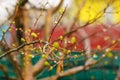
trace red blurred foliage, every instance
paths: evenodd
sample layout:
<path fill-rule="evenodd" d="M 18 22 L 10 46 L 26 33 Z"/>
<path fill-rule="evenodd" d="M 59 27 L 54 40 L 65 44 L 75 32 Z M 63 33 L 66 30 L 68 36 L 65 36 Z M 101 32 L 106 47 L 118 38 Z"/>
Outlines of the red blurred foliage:
<path fill-rule="evenodd" d="M 88 26 L 80 29 L 82 30 L 83 28 L 89 37 L 88 38 L 90 39 L 91 47 L 93 50 L 96 50 L 98 45 L 104 50 L 106 48 L 116 40 L 120 39 L 120 27 L 115 27 L 107 28 L 107 29 L 102 26 L 98 25 L 100 26 L 94 26 L 90 27 L 92 26 Z M 72 49 L 76 50 L 80 50 L 84 48 L 83 46 L 84 46 L 83 42 L 84 42 L 83 38 L 84 39 L 81 35 L 83 35 L 76 32 L 75 34 L 70 36 L 67 40 L 67 47 L 65 47 L 72 50 Z M 51 38 L 51 42 L 59 38 L 60 36 L 65 34 L 66 32 L 66 31 L 65 27 L 63 27 L 59 26 L 61 27 L 57 27 L 53 33 Z M 31 35 L 31 39 L 33 40 L 44 39 L 44 31 L 42 30 L 36 29 L 38 30 L 33 30 L 31 31 L 35 33 L 39 36 L 37 38 L 33 38 Z M 75 44 L 71 44 L 69 40 L 70 40 L 71 36 L 75 36 L 77 41 L 77 43 Z M 118 45 L 113 49 L 116 50 L 120 50 L 120 44 Z M 16 36 L 15 35 L 15 30 L 16 29 L 12 28 L 12 35 Z M 59 42 L 61 46 L 61 47 L 65 44 L 63 40 L 62 43 L 60 40 Z"/>

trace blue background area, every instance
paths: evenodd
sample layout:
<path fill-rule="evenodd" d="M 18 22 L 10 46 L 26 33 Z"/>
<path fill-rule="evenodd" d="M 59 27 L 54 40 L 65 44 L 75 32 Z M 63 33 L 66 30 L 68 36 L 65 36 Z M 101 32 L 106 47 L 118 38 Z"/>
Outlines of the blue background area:
<path fill-rule="evenodd" d="M 2 38 L 3 33 L 2 30 L 6 30 L 5 31 L 9 28 L 9 25 L 7 24 L 0 27 L 0 41 Z M 6 34 L 7 34 L 7 33 L 6 32 Z"/>
<path fill-rule="evenodd" d="M 12 36 L 10 32 L 8 32 L 10 31 L 6 32 L 4 37 L 8 45 L 8 46 L 12 46 L 11 45 Z M 10 25 L 8 24 L 6 24 L 1 27 L 0 28 L 0 42 L 2 39 L 3 31 L 7 31 Z"/>

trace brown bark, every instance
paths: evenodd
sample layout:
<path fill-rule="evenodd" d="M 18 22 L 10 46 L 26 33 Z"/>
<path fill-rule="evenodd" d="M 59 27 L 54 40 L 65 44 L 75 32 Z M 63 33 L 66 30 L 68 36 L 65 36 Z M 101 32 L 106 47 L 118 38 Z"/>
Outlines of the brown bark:
<path fill-rule="evenodd" d="M 50 23 L 51 17 L 52 13 L 51 15 L 51 10 L 49 10 L 46 15 L 45 21 L 44 34 L 44 40 L 47 41 L 48 41 L 50 35 L 49 34 L 50 30 L 49 32 L 50 28 Z"/>
<path fill-rule="evenodd" d="M 26 47 L 25 45 L 24 52 L 25 52 L 24 55 L 24 60 L 23 58 L 24 64 L 24 70 L 23 68 L 24 73 L 23 71 L 24 80 L 34 80 L 33 73 L 32 67 L 33 69 L 33 67 L 31 63 L 31 58 L 30 57 L 32 45 L 27 45 Z M 23 17 L 23 19 L 24 23 L 23 21 L 24 27 L 24 37 L 26 41 L 26 43 L 27 43 L 31 42 L 30 36 L 30 32 L 28 32 L 29 28 L 28 23 L 28 11 L 27 10 L 23 10 L 23 15 L 22 13 Z M 24 6 L 24 8 L 25 8 L 25 7 Z"/>

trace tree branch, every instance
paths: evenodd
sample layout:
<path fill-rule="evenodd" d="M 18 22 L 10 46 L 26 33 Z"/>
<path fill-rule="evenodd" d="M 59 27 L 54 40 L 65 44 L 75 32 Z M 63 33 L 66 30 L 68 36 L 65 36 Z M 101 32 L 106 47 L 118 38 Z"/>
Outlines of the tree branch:
<path fill-rule="evenodd" d="M 47 43 L 45 41 L 37 40 L 35 41 L 33 41 L 28 43 L 24 43 L 16 48 L 10 50 L 6 52 L 1 55 L 0 54 L 0 59 L 11 53 L 19 50 L 25 47 L 25 46 L 37 43 Z"/>
<path fill-rule="evenodd" d="M 112 44 L 109 46 L 110 50 L 104 54 L 103 54 L 99 60 L 95 61 L 90 64 L 82 66 L 75 67 L 65 71 L 66 72 L 62 72 L 58 74 L 54 75 L 53 76 L 41 79 L 42 80 L 57 80 L 59 78 L 71 75 L 77 73 L 81 71 L 90 69 L 92 67 L 96 64 L 100 62 L 102 61 L 100 60 L 102 60 L 106 57 L 109 52 L 113 50 L 113 48 L 117 46 L 118 43 L 119 45 L 119 41 L 119 40 L 115 42 L 117 43 Z"/>

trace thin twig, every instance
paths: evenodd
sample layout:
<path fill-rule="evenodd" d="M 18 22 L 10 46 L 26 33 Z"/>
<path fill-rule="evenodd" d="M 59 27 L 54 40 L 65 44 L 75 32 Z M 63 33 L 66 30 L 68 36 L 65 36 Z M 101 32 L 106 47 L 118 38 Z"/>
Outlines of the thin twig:
<path fill-rule="evenodd" d="M 16 48 L 10 50 L 6 52 L 1 55 L 0 54 L 0 59 L 4 57 L 12 52 L 13 52 L 17 51 L 26 46 L 29 45 L 37 43 L 47 43 L 45 41 L 37 40 L 35 41 L 33 41 L 28 43 L 24 43 Z"/>
<path fill-rule="evenodd" d="M 49 43 L 51 38 L 53 34 L 53 33 L 55 30 L 57 26 L 61 20 L 63 16 L 65 13 L 67 7 L 65 7 L 65 9 L 61 15 L 57 22 L 53 28 L 51 34 L 49 38 L 49 42 L 48 40 Z"/>

